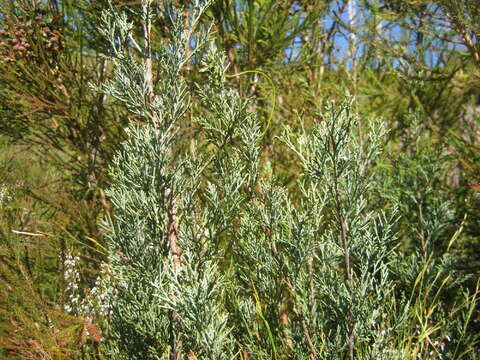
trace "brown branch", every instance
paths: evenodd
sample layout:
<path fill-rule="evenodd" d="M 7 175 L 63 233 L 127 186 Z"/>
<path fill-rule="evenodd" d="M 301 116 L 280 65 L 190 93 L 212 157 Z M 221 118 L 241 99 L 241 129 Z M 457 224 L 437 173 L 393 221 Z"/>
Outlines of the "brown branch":
<path fill-rule="evenodd" d="M 310 278 L 310 300 L 309 298 L 310 304 L 310 318 L 314 320 L 316 313 L 316 305 L 317 307 L 316 297 L 317 289 L 316 291 L 313 275 L 313 269 L 314 271 L 313 262 L 313 257 L 312 255 L 308 258 L 307 262 L 308 270 Z M 314 329 L 313 329 L 315 333 L 316 328 L 315 326 L 316 322 L 313 322 Z"/>
<path fill-rule="evenodd" d="M 150 39 L 151 25 L 149 19 L 147 15 L 146 20 L 143 24 L 145 53 L 144 61 L 145 61 L 144 77 L 147 88 L 147 100 L 148 104 L 152 104 L 154 100 L 153 81 L 152 60 L 151 49 L 151 37 Z M 147 12 L 148 0 L 142 0 L 142 7 L 145 13 Z"/>
<path fill-rule="evenodd" d="M 178 229 L 177 212 L 177 208 L 176 199 L 174 198 L 172 190 L 168 187 L 165 191 L 165 196 L 168 202 L 168 216 L 169 220 L 168 231 L 168 246 L 172 257 L 173 263 L 174 273 L 177 274 L 180 268 L 181 262 L 181 250 L 178 244 Z"/>
<path fill-rule="evenodd" d="M 143 7 L 145 1 L 143 0 L 136 0 L 138 1 L 124 2 L 119 2 L 118 4 L 114 5 L 118 8 L 125 6 L 129 6 L 138 5 L 142 4 Z"/>
<path fill-rule="evenodd" d="M 181 251 L 178 245 L 178 231 L 177 206 L 175 197 L 171 187 L 167 187 L 164 194 L 167 201 L 168 206 L 167 210 L 168 214 L 168 246 L 173 263 L 173 270 L 175 279 L 180 269 L 181 259 Z M 151 25 L 149 17 L 145 16 L 145 22 L 143 23 L 144 41 L 144 79 L 146 86 L 146 101 L 148 105 L 154 104 L 155 98 L 153 79 L 151 44 Z M 170 360 L 179 360 L 183 358 L 182 350 L 183 346 L 182 341 L 182 335 L 180 331 L 182 324 L 179 314 L 175 310 L 171 312 L 170 340 L 172 349 L 170 353 Z M 143 14 L 147 15 L 148 10 L 149 0 L 141 0 Z M 157 114 L 153 111 L 152 116 L 153 122 L 158 126 L 158 119 Z"/>
<path fill-rule="evenodd" d="M 461 36 L 464 41 L 465 46 L 468 48 L 477 65 L 480 65 L 480 50 L 478 49 L 477 48 L 472 39 L 468 33 L 464 28 L 460 28 L 460 25 L 458 25 L 457 28 L 460 33 Z"/>
<path fill-rule="evenodd" d="M 285 275 L 285 281 L 294 298 L 294 311 L 299 319 L 304 334 L 305 340 L 310 352 L 310 357 L 313 359 L 317 359 L 318 355 L 314 345 L 307 325 L 303 314 L 299 308 L 296 300 L 297 294 L 295 289 L 288 276 L 289 275 Z"/>
<path fill-rule="evenodd" d="M 339 220 L 341 231 L 341 241 L 344 254 L 344 264 L 345 278 L 350 297 L 352 297 L 353 289 L 353 285 L 351 268 L 350 263 L 349 247 L 347 233 L 347 226 L 346 221 L 341 213 L 339 209 Z M 348 316 L 349 340 L 348 338 L 349 358 L 350 360 L 354 360 L 354 335 L 353 330 L 354 326 L 353 321 L 353 315 L 350 307 Z"/>
<path fill-rule="evenodd" d="M 348 229 L 346 220 L 343 214 L 338 186 L 338 175 L 336 169 L 337 164 L 334 164 L 334 185 L 335 207 L 339 223 L 341 243 L 344 255 L 344 274 L 345 280 L 350 297 L 353 298 L 353 281 L 350 260 L 348 236 Z M 348 320 L 348 346 L 349 360 L 354 360 L 354 323 L 352 311 L 350 306 L 347 322 Z"/>

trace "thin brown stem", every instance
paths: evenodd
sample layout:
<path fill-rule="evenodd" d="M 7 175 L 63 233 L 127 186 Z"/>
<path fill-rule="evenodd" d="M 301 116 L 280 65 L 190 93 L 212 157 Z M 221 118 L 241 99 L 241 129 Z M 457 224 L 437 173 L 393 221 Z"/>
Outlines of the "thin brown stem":
<path fill-rule="evenodd" d="M 306 323 L 305 318 L 299 307 L 297 303 L 296 297 L 297 297 L 296 291 L 288 275 L 285 275 L 285 281 L 289 290 L 292 294 L 294 299 L 294 311 L 298 318 L 304 334 L 306 344 L 309 349 L 310 353 L 310 357 L 313 359 L 317 359 L 318 357 L 316 350 L 311 337 L 310 332 Z"/>
<path fill-rule="evenodd" d="M 145 54 L 144 61 L 144 79 L 147 86 L 147 103 L 149 104 L 153 103 L 154 99 L 153 80 L 152 62 L 151 47 L 151 24 L 148 16 L 145 16 L 146 21 L 143 23 L 144 39 L 144 50 Z M 149 0 L 142 0 L 142 8 L 145 15 L 147 15 L 149 4 Z"/>
<path fill-rule="evenodd" d="M 334 164 L 334 186 L 335 206 L 340 228 L 340 234 L 341 244 L 344 255 L 344 274 L 345 280 L 350 297 L 353 298 L 353 280 L 350 262 L 348 235 L 348 228 L 346 220 L 343 214 L 338 186 L 338 175 L 336 169 L 337 164 Z M 354 322 L 351 308 L 350 307 L 347 322 L 348 320 L 348 350 L 349 360 L 354 360 Z"/>
<path fill-rule="evenodd" d="M 463 24 L 454 16 L 449 16 L 450 20 L 452 21 L 455 28 L 461 36 L 464 42 L 464 44 L 468 49 L 474 60 L 477 65 L 480 65 L 480 50 L 476 45 L 474 41 Z"/>
<path fill-rule="evenodd" d="M 317 291 L 316 291 L 314 279 L 313 274 L 314 269 L 313 264 L 313 255 L 309 256 L 309 257 L 307 261 L 308 270 L 310 278 L 310 299 L 309 297 L 310 305 L 310 317 L 312 320 L 315 319 L 316 315 L 317 308 L 316 295 Z M 313 329 L 314 333 L 316 331 L 316 327 L 315 326 L 316 322 L 314 320 L 313 322 Z"/>
<path fill-rule="evenodd" d="M 180 269 L 181 261 L 181 250 L 178 244 L 178 232 L 177 209 L 177 204 L 175 199 L 170 188 L 165 190 L 165 195 L 169 204 L 168 209 L 168 216 L 169 220 L 168 231 L 168 245 L 172 259 L 175 276 Z"/>
<path fill-rule="evenodd" d="M 178 231 L 177 208 L 176 200 L 171 187 L 167 187 L 165 191 L 165 198 L 168 204 L 168 246 L 173 263 L 173 269 L 175 278 L 180 270 L 180 262 L 181 251 L 178 245 Z M 152 57 L 151 48 L 151 23 L 148 14 L 150 4 L 150 0 L 143 0 L 141 2 L 145 20 L 143 24 L 144 38 L 144 79 L 146 86 L 146 103 L 149 105 L 155 101 L 155 96 L 153 82 Z M 183 358 L 182 349 L 182 336 L 180 330 L 182 322 L 180 316 L 176 311 L 172 311 L 171 316 L 171 327 L 170 332 L 172 349 L 170 353 L 170 360 L 179 360 Z M 153 114 L 153 121 L 156 123 L 158 119 L 154 111 Z"/>

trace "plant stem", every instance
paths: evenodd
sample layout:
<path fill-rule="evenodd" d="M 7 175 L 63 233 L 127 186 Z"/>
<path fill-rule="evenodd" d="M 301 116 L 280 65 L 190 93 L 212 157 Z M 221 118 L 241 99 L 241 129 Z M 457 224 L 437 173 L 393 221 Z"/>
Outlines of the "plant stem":
<path fill-rule="evenodd" d="M 336 154 L 333 154 L 332 159 L 334 162 L 333 166 L 334 172 L 334 191 L 336 210 L 340 228 L 341 245 L 344 253 L 344 274 L 345 280 L 350 297 L 353 298 L 353 282 L 350 261 L 348 238 L 348 231 L 347 224 L 342 209 L 340 198 L 340 193 L 338 187 L 338 178 L 336 158 L 337 159 Z M 350 306 L 347 322 L 348 330 L 348 345 L 349 359 L 354 360 L 354 331 L 353 333 L 354 324 L 352 311 Z M 336 145 L 332 138 L 332 151 L 336 151 Z"/>
<path fill-rule="evenodd" d="M 155 99 L 153 84 L 152 57 L 151 52 L 151 24 L 148 12 L 149 10 L 150 0 L 142 0 L 142 8 L 145 21 L 143 22 L 144 40 L 144 79 L 146 86 L 146 98 L 147 104 L 153 103 Z M 175 198 L 171 188 L 167 187 L 165 190 L 165 198 L 168 204 L 168 245 L 173 263 L 173 271 L 176 280 L 180 267 L 180 259 L 181 251 L 178 245 L 177 236 L 178 232 L 177 211 L 177 206 Z M 170 354 L 170 360 L 180 360 L 182 357 L 182 338 L 179 330 L 181 326 L 181 320 L 179 315 L 176 311 L 172 311 L 171 318 L 171 342 L 172 350 Z M 153 114 L 153 119 L 155 122 L 158 120 L 156 114 Z"/>

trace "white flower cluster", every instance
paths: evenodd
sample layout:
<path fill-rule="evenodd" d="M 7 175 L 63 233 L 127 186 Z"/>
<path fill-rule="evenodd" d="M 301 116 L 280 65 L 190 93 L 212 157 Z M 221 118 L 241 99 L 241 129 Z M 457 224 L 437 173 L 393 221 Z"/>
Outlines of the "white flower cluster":
<path fill-rule="evenodd" d="M 11 201 L 13 197 L 13 193 L 12 192 L 7 186 L 0 184 L 0 206 L 5 203 Z"/>
<path fill-rule="evenodd" d="M 398 349 L 390 348 L 391 344 L 387 343 L 390 337 L 391 328 L 387 329 L 383 329 L 377 333 L 377 337 L 372 349 L 374 354 L 379 358 L 386 359 L 404 359 L 402 352 Z"/>
<path fill-rule="evenodd" d="M 81 298 L 79 288 L 80 276 L 76 266 L 77 263 L 80 259 L 69 254 L 66 253 L 64 263 L 64 279 L 67 285 L 65 291 L 68 297 L 67 303 L 64 306 L 64 310 L 71 314 L 78 313 L 78 309 Z"/>
<path fill-rule="evenodd" d="M 79 287 L 80 281 L 80 276 L 77 265 L 80 259 L 78 256 L 67 254 L 64 261 L 64 278 L 67 284 L 66 288 L 67 302 L 64 307 L 64 310 L 71 314 L 85 316 L 89 318 L 92 318 L 96 316 L 105 316 L 109 314 L 111 310 L 111 305 L 108 304 L 107 297 L 107 293 L 102 285 L 101 276 L 97 277 L 96 281 L 91 289 L 82 292 Z"/>

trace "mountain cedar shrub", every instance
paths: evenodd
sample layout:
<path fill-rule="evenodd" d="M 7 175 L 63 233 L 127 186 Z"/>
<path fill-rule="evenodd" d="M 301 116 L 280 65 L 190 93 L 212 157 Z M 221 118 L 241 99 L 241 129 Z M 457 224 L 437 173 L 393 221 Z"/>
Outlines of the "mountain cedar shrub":
<path fill-rule="evenodd" d="M 286 129 L 276 143 L 297 158 L 303 170 L 294 190 L 281 187 L 275 173 L 261 160 L 263 130 L 248 99 L 243 99 L 225 82 L 229 65 L 221 51 L 209 40 L 209 29 L 194 30 L 208 3 L 196 1 L 188 16 L 168 5 L 163 5 L 165 20 L 170 22 L 172 38 L 162 49 L 151 49 L 152 0 L 143 0 L 138 10 L 128 9 L 141 19 L 143 35 L 138 39 L 123 7 L 112 6 L 104 13 L 101 31 L 112 47 L 106 55 L 114 65 L 114 80 L 98 90 L 124 103 L 134 120 L 126 128 L 128 135 L 114 158 L 110 173 L 113 183 L 107 193 L 114 209 L 112 218 L 107 220 L 108 260 L 102 277 L 109 309 L 102 348 L 109 359 L 445 359 L 474 358 L 473 348 L 477 340 L 467 330 L 478 295 L 458 291 L 453 305 L 444 300 L 443 293 L 455 279 L 447 272 L 449 256 L 435 257 L 423 248 L 408 257 L 398 252 L 397 222 L 404 212 L 382 205 L 375 166 L 380 160 L 386 128 L 378 121 L 359 121 L 348 99 L 340 104 L 330 103 L 313 126 L 302 125 L 301 130 Z M 191 92 L 182 73 L 190 61 L 200 62 L 210 81 Z M 185 147 L 179 129 L 191 109 L 199 135 Z M 410 186 L 399 179 L 395 186 Z"/>

